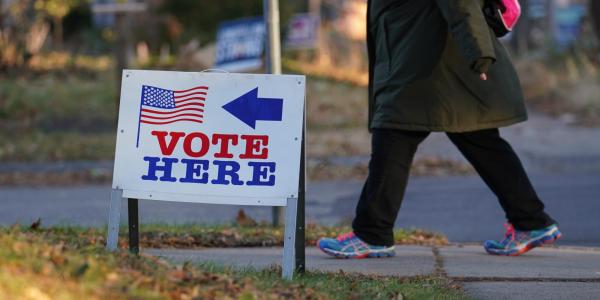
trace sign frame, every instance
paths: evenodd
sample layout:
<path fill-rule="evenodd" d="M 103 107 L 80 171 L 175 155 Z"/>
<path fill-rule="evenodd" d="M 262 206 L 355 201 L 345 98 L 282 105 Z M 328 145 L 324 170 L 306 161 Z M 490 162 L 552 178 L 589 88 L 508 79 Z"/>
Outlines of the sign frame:
<path fill-rule="evenodd" d="M 300 142 L 300 161 L 297 193 L 286 199 L 282 205 L 280 200 L 271 203 L 265 202 L 256 204 L 228 202 L 219 204 L 228 205 L 236 204 L 268 206 L 278 207 L 285 206 L 284 242 L 282 262 L 282 278 L 291 280 L 295 271 L 303 273 L 305 269 L 305 241 L 304 237 L 306 180 L 305 138 L 306 124 L 306 96 L 304 96 L 302 106 L 302 134 Z M 163 197 L 153 197 L 144 192 L 124 191 L 120 186 L 113 186 L 111 191 L 108 215 L 108 226 L 106 247 L 107 251 L 114 251 L 118 249 L 118 245 L 122 200 L 127 198 L 128 214 L 129 252 L 139 255 L 139 212 L 138 208 L 139 200 L 158 200 Z M 123 79 L 129 77 L 128 70 L 123 70 Z M 210 200 L 201 202 L 195 201 L 188 201 L 198 203 L 218 203 Z M 170 201 L 189 202 L 179 198 Z"/>

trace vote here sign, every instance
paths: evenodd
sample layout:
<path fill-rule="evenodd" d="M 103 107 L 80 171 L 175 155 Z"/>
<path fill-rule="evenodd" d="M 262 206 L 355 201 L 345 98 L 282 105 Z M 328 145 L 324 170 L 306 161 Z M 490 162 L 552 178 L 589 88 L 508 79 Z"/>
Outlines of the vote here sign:
<path fill-rule="evenodd" d="M 125 198 L 207 203 L 285 206 L 287 198 L 297 197 L 305 94 L 305 77 L 293 75 L 265 75 L 125 70 L 122 81 L 113 182 L 113 189 L 121 189 Z"/>

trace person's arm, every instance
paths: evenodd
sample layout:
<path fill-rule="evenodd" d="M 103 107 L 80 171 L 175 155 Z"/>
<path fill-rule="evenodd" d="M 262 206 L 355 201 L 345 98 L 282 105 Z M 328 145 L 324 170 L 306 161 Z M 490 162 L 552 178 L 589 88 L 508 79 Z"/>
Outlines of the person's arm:
<path fill-rule="evenodd" d="M 487 79 L 486 73 L 491 65 L 496 59 L 493 43 L 493 38 L 484 17 L 480 0 L 436 0 L 444 17 L 447 21 L 449 30 L 459 46 L 460 50 L 468 61 L 472 70 L 480 74 L 482 81 Z"/>

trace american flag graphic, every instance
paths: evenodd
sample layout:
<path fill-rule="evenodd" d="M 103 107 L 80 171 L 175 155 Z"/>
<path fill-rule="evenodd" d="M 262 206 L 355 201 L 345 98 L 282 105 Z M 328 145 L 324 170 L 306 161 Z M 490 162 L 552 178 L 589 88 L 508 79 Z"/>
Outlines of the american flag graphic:
<path fill-rule="evenodd" d="M 184 90 L 175 91 L 144 85 L 142 88 L 142 98 L 140 118 L 140 122 L 149 124 L 158 125 L 168 124 L 180 121 L 186 121 L 202 123 L 204 108 L 204 103 L 208 90 L 208 86 L 199 86 Z"/>
<path fill-rule="evenodd" d="M 139 146 L 139 127 L 142 123 L 156 125 L 160 125 L 169 124 L 182 121 L 201 123 L 203 122 L 204 109 L 208 88 L 207 86 L 198 86 L 184 90 L 170 90 L 151 86 L 143 85 L 142 92 L 139 122 L 138 125 L 138 139 L 137 146 Z"/>

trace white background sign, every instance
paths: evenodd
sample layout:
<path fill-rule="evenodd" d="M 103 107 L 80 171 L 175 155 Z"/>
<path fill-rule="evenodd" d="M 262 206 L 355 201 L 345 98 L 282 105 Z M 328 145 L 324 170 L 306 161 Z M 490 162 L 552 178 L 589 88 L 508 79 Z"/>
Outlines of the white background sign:
<path fill-rule="evenodd" d="M 305 94 L 305 77 L 292 75 L 263 75 L 124 70 L 122 83 L 113 184 L 113 188 L 123 190 L 123 197 L 156 200 L 230 204 L 285 206 L 287 198 L 297 197 Z"/>

